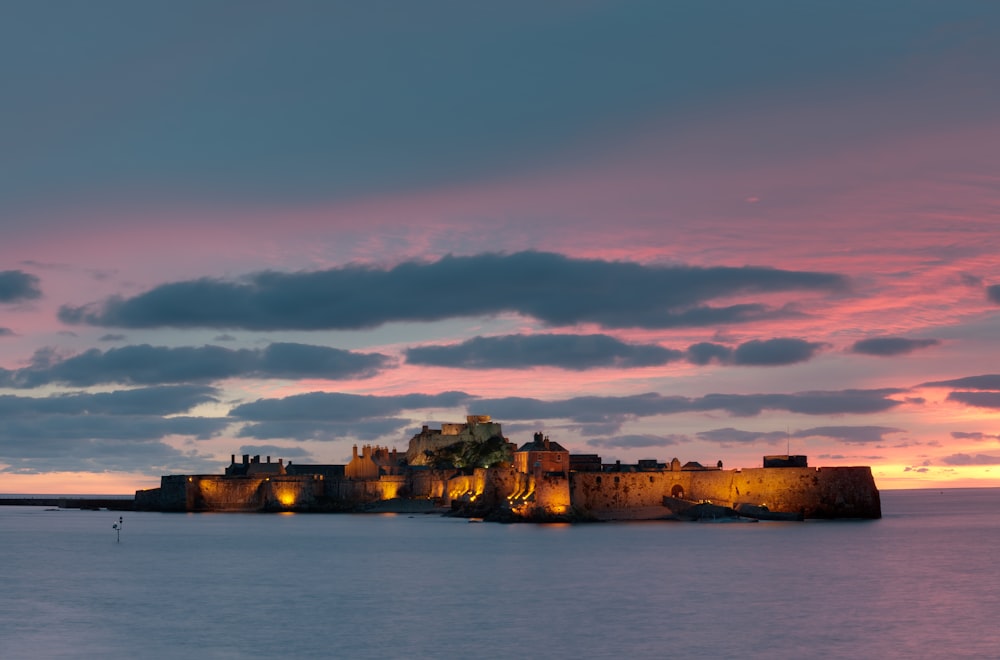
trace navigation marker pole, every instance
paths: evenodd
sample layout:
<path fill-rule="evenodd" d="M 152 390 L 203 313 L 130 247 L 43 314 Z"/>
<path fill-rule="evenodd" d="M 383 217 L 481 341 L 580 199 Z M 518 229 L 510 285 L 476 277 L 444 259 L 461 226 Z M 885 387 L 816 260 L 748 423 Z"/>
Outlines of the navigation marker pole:
<path fill-rule="evenodd" d="M 117 535 L 117 542 L 120 543 L 120 533 L 123 527 L 123 517 L 120 516 L 118 522 L 112 525 L 114 530 L 115 528 Z"/>

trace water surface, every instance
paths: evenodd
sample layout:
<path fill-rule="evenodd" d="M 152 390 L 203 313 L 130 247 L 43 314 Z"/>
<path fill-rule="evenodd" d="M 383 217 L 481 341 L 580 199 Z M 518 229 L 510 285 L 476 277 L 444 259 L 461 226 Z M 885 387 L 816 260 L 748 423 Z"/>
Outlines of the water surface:
<path fill-rule="evenodd" d="M 649 522 L 572 525 L 501 525 L 424 515 L 314 515 L 122 513 L 0 506 L 0 658 L 205 658 L 304 657 L 400 658 L 821 657 L 998 657 L 1000 604 L 993 553 L 1000 543 L 1000 488 L 940 491 L 883 491 L 883 520 L 726 524 Z M 120 544 L 111 525 L 124 516 Z"/>

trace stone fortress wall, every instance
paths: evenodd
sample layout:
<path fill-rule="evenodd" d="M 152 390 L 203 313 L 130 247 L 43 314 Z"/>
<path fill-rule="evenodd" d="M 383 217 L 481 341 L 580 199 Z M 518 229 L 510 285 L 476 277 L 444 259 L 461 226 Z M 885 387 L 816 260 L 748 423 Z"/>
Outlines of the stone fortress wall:
<path fill-rule="evenodd" d="M 741 504 L 764 506 L 773 511 L 802 513 L 806 518 L 856 517 L 861 518 L 880 517 L 880 498 L 869 467 L 822 467 L 818 468 L 745 468 L 740 470 L 650 471 L 614 473 L 573 472 L 570 477 L 571 499 L 574 507 L 599 519 L 613 519 L 618 512 L 662 506 L 665 497 L 699 502 L 703 501 L 734 508 Z"/>

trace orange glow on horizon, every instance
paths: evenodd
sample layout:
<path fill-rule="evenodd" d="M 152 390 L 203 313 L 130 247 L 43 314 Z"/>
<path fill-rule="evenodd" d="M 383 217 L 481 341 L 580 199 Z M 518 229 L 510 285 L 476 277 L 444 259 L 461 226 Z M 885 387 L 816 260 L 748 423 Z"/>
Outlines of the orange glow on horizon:
<path fill-rule="evenodd" d="M 40 474 L 0 474 L 0 494 L 46 495 L 133 495 L 138 490 L 144 490 L 159 487 L 161 478 L 147 475 L 124 473 L 56 472 Z"/>

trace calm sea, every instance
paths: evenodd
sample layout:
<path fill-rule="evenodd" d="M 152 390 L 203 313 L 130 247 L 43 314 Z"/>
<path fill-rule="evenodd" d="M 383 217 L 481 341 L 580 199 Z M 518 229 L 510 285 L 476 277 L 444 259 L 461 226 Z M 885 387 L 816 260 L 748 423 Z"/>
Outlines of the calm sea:
<path fill-rule="evenodd" d="M 883 520 L 791 523 L 614 523 L 579 525 L 501 525 L 422 515 L 298 515 L 125 513 L 0 506 L 0 656 L 4 658 L 612 658 L 1000 658 L 1000 574 L 995 556 L 1000 545 L 1000 489 L 883 492 Z M 123 515 L 120 543 L 112 525 Z"/>

